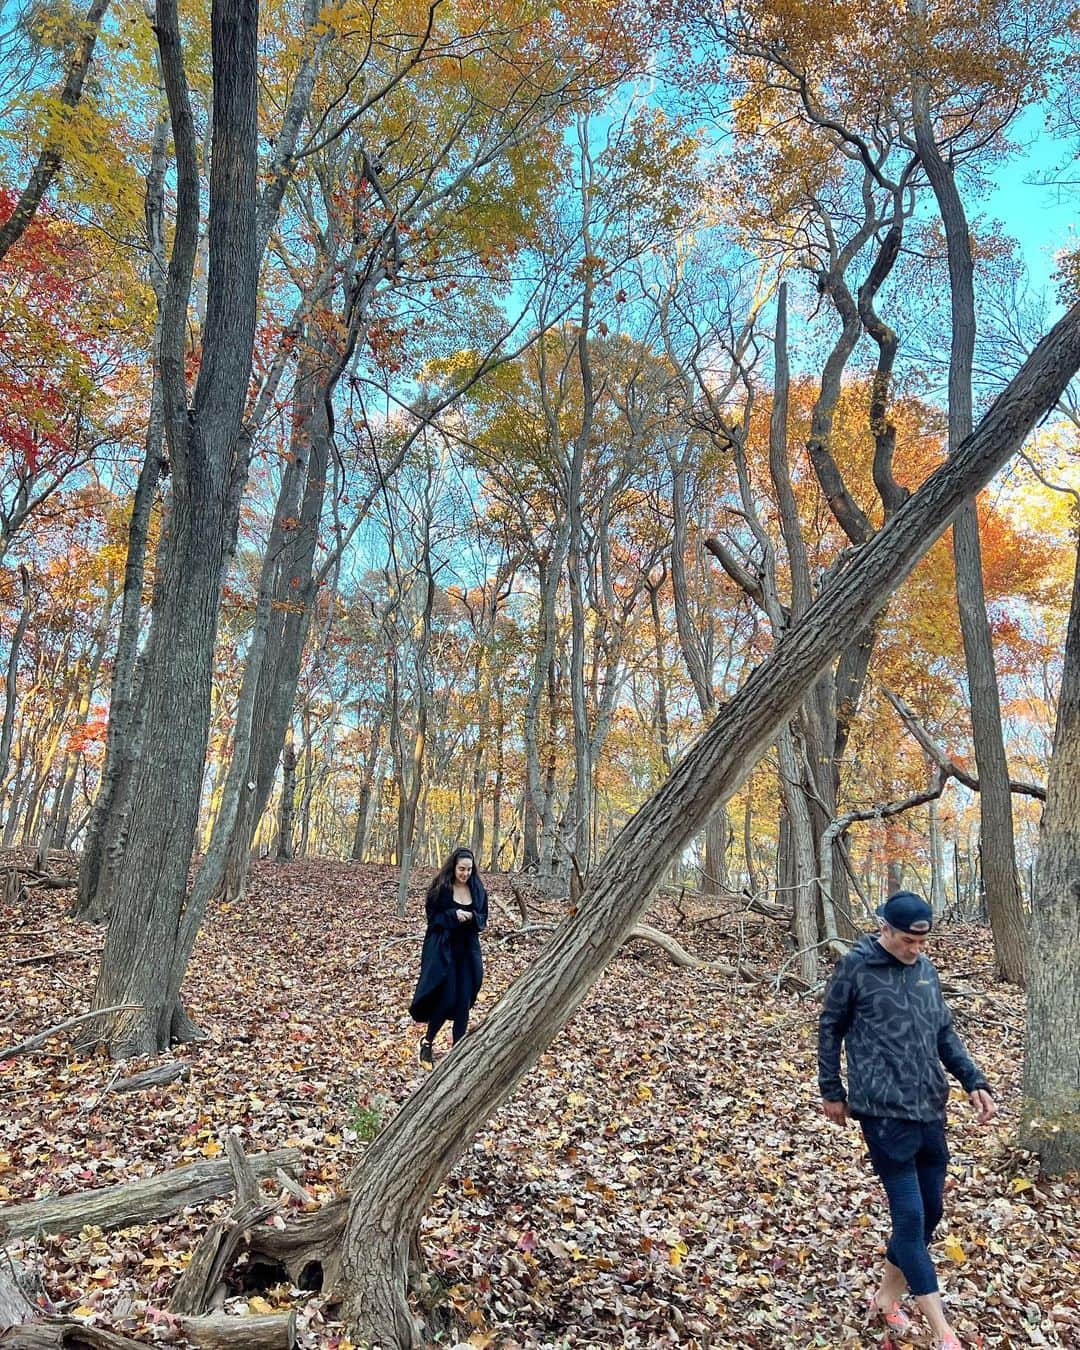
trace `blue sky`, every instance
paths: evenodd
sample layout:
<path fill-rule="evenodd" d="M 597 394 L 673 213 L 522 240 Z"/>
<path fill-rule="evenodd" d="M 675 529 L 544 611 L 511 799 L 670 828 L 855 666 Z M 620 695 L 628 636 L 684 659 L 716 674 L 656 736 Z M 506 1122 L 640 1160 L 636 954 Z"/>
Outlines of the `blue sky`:
<path fill-rule="evenodd" d="M 1074 185 L 1070 187 L 1048 186 L 1038 181 L 1053 177 L 1070 147 L 1061 139 L 1049 136 L 1044 130 L 1045 109 L 1035 107 L 1023 115 L 1012 132 L 1013 139 L 1022 149 L 993 175 L 997 186 L 983 206 L 987 215 L 1000 219 L 1008 232 L 1018 239 L 1031 276 L 1033 289 L 1053 293 L 1053 254 L 1071 241 L 1076 248 L 1080 231 L 1080 189 L 1075 185 L 1080 172 L 1068 173 Z"/>

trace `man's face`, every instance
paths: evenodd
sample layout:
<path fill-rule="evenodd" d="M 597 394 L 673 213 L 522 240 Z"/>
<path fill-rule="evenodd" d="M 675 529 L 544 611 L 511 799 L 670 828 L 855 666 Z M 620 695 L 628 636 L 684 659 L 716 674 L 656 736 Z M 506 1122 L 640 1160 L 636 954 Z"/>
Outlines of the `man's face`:
<path fill-rule="evenodd" d="M 473 861 L 469 858 L 460 858 L 457 862 L 455 868 L 455 880 L 461 884 L 466 884 L 471 876 L 473 869 Z"/>
<path fill-rule="evenodd" d="M 887 925 L 883 925 L 879 939 L 880 944 L 892 955 L 906 965 L 911 965 L 915 963 L 927 944 L 929 933 L 923 934 L 910 933 L 895 929 Z"/>

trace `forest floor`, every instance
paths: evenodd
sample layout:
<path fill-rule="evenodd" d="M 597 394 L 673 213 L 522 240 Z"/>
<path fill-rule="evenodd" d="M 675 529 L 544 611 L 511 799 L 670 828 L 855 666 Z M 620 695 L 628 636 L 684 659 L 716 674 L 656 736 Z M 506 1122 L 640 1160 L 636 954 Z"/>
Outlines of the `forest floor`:
<path fill-rule="evenodd" d="M 885 1209 L 855 1128 L 840 1131 L 821 1116 L 816 1093 L 816 999 L 674 966 L 660 949 L 634 940 L 604 974 L 582 1010 L 465 1153 L 423 1222 L 430 1301 L 443 1304 L 447 1343 L 487 1347 L 849 1347 L 878 1345 L 862 1313 L 885 1232 Z M 109 1091 L 117 1069 L 102 1057 L 78 1058 L 62 1036 L 35 1053 L 4 1060 L 5 1048 L 88 1007 L 101 931 L 64 917 L 71 892 L 37 891 L 0 910 L 0 1226 L 5 1205 L 141 1177 L 220 1153 L 223 1131 L 239 1131 L 248 1152 L 291 1144 L 304 1151 L 303 1186 L 320 1201 L 331 1196 L 363 1153 L 366 1138 L 421 1082 L 408 1006 L 420 949 L 423 876 L 413 886 L 408 919 L 394 917 L 397 873 L 390 867 L 307 861 L 256 866 L 250 898 L 209 916 L 186 985 L 187 1004 L 209 1038 L 177 1050 L 190 1066 L 188 1079 L 128 1097 Z M 952 999 L 959 1028 L 1000 1095 L 1001 1116 L 979 1131 L 959 1090 L 950 1108 L 952 1154 L 946 1216 L 935 1250 L 952 1317 L 966 1347 L 1080 1346 L 1080 1182 L 1040 1178 L 1035 1161 L 1014 1146 L 1024 1023 L 1021 996 L 991 981 L 987 934 L 964 926 L 936 934 L 932 954 L 946 978 L 967 992 Z M 151 1342 L 178 1334 L 159 1314 L 201 1234 L 229 1205 L 224 1199 L 159 1223 L 106 1232 L 94 1229 L 6 1244 L 11 1255 L 39 1271 L 49 1297 L 68 1312 Z M 700 956 L 777 971 L 787 956 L 778 924 L 686 897 L 679 908 L 666 898 L 647 917 Z M 350 1350 L 332 1307 L 287 1285 L 229 1299 L 229 1312 L 297 1308 L 302 1347 Z M 496 910 L 484 941 L 487 974 L 477 1021 L 540 948 L 542 931 L 511 937 L 516 923 Z M 533 897 L 530 922 L 556 918 L 557 903 Z M 488 886 L 509 903 L 509 878 L 494 876 Z M 52 960 L 16 965 L 18 958 L 49 954 Z"/>

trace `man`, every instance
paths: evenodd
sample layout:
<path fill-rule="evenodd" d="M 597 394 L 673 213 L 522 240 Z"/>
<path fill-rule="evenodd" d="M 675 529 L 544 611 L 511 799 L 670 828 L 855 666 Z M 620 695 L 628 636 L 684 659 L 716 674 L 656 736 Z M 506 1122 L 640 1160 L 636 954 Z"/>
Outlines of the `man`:
<path fill-rule="evenodd" d="M 930 906 L 913 892 L 898 892 L 876 911 L 882 922 L 880 935 L 867 935 L 839 961 L 827 988 L 819 1025 L 819 1083 L 825 1116 L 840 1126 L 850 1118 L 859 1120 L 874 1168 L 887 1192 L 892 1228 L 882 1280 L 869 1305 L 872 1315 L 900 1337 L 911 1324 L 899 1303 L 906 1284 L 921 1309 L 941 1350 L 961 1350 L 946 1317 L 927 1245 L 940 1218 L 948 1153 L 945 1137 L 945 1109 L 949 1090 L 944 1068 L 955 1076 L 967 1092 L 981 1125 L 997 1113 L 986 1079 L 970 1058 L 954 1028 L 935 968 L 923 952 L 934 920 Z M 848 1086 L 846 1093 L 840 1071 L 841 1043 L 846 1050 Z"/>

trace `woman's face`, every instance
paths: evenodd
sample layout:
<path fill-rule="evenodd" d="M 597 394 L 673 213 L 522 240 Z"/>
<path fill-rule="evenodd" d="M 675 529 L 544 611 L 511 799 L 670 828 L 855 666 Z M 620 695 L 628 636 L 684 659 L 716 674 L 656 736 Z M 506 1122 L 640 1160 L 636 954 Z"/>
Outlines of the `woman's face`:
<path fill-rule="evenodd" d="M 455 868 L 455 881 L 460 884 L 467 884 L 473 871 L 473 860 L 469 857 L 462 857 L 458 859 Z"/>

